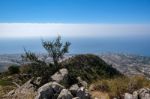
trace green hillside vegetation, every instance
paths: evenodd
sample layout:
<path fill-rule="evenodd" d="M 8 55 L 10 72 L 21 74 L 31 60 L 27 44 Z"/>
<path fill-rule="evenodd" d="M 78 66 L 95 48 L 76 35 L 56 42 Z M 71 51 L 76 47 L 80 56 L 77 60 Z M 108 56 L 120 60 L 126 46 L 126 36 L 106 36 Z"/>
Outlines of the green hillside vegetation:
<path fill-rule="evenodd" d="M 69 71 L 70 76 L 72 76 L 69 78 L 75 78 L 79 76 L 83 79 L 90 83 L 91 82 L 94 80 L 105 78 L 111 78 L 119 76 L 123 76 L 122 74 L 111 66 L 104 62 L 102 59 L 95 55 L 91 54 L 83 54 L 79 55 L 76 55 L 71 58 L 70 58 L 66 60 L 61 63 L 63 67 L 67 68 Z"/>

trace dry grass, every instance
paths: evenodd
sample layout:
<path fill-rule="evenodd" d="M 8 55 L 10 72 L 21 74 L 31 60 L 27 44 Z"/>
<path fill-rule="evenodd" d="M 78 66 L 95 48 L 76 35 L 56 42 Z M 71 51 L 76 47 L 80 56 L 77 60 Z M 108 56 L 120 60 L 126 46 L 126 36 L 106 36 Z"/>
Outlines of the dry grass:
<path fill-rule="evenodd" d="M 99 80 L 90 85 L 89 90 L 103 92 L 108 93 L 110 97 L 115 97 L 119 96 L 120 97 L 126 92 L 132 93 L 132 92 L 141 88 L 146 88 L 144 87 L 150 88 L 150 80 L 148 80 L 141 76 L 135 76 L 130 78 L 124 77 L 111 79 L 107 79 Z"/>
<path fill-rule="evenodd" d="M 2 95 L 3 96 L 15 88 L 16 87 L 10 86 L 0 86 L 0 99 L 1 99 Z"/>
<path fill-rule="evenodd" d="M 32 91 L 30 91 L 26 93 L 19 93 L 8 96 L 4 96 L 1 98 L 0 96 L 0 99 L 34 99 L 37 93 Z"/>
<path fill-rule="evenodd" d="M 90 94 L 91 92 L 92 99 L 110 99 L 109 95 L 108 94 L 108 93 L 97 91 L 91 91 Z"/>

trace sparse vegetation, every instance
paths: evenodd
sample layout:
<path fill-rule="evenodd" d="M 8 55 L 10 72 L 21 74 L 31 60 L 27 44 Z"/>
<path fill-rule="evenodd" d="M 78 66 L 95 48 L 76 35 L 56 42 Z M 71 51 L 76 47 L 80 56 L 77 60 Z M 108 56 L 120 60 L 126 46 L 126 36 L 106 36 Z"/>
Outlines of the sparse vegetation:
<path fill-rule="evenodd" d="M 150 88 L 150 80 L 147 80 L 145 77 L 141 76 L 136 76 L 132 77 L 118 77 L 111 79 L 104 79 L 96 81 L 92 84 L 91 85 L 89 88 L 91 89 L 89 90 L 96 91 L 97 91 L 109 93 L 109 96 L 112 97 L 122 97 L 122 95 L 126 92 L 132 93 L 132 92 L 141 88 Z"/>
<path fill-rule="evenodd" d="M 11 85 L 13 83 L 9 80 L 5 80 L 1 79 L 0 82 L 0 86 L 4 86 Z"/>
<path fill-rule="evenodd" d="M 10 91 L 14 89 L 15 87 L 11 85 L 12 86 L 9 85 L 5 86 L 1 86 L 0 84 L 0 99 L 3 99 L 3 95 L 5 95 Z"/>
<path fill-rule="evenodd" d="M 4 99 L 1 97 L 6 94 L 10 91 L 14 89 L 15 88 L 17 87 L 13 84 L 12 83 L 12 79 L 9 78 L 8 74 L 6 75 L 1 76 L 0 81 L 0 99 Z"/>

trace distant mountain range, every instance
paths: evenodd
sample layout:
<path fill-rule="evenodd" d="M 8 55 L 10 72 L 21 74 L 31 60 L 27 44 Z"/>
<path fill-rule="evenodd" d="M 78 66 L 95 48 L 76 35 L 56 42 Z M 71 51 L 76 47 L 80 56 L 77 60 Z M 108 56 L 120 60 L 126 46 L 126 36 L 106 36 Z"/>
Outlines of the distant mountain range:
<path fill-rule="evenodd" d="M 150 57 L 144 56 L 135 55 L 127 54 L 110 53 L 106 53 L 104 54 L 98 54 L 98 56 L 99 56 L 107 63 L 111 65 L 122 73 L 129 76 L 134 75 L 144 75 L 149 78 L 150 78 Z M 21 60 L 21 55 L 19 54 L 2 54 L 4 55 L 0 55 L 0 72 L 2 72 L 6 70 L 7 70 L 7 68 L 11 65 L 16 64 L 14 65 L 19 65 L 23 63 L 22 58 Z M 40 59 L 46 58 L 46 61 L 49 62 L 51 61 L 51 58 L 49 58 L 46 56 L 42 57 L 43 53 L 42 55 L 37 55 L 40 56 Z M 71 56 L 73 55 L 68 55 L 64 57 L 66 58 L 65 59 Z"/>

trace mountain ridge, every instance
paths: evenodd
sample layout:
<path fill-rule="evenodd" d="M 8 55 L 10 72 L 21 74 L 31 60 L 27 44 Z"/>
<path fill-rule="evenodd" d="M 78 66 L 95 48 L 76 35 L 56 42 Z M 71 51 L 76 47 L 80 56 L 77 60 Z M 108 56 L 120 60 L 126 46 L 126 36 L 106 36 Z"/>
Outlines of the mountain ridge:
<path fill-rule="evenodd" d="M 116 53 L 105 53 L 103 54 L 95 54 L 97 55 L 101 58 L 107 63 L 111 65 L 122 73 L 128 76 L 133 75 L 144 75 L 148 77 L 149 79 L 150 77 L 150 73 L 149 75 L 150 69 L 150 57 L 146 56 L 134 55 L 130 54 Z M 21 54 L 2 54 L 4 55 L 0 55 L 0 72 L 6 71 L 9 66 L 12 65 L 18 65 L 22 64 Z M 50 60 L 51 62 L 51 58 L 46 57 L 48 56 L 42 57 L 43 54 L 39 54 L 38 57 L 39 55 L 41 59 L 46 58 L 45 60 L 48 61 Z M 69 54 L 65 56 L 65 60 L 66 59 L 70 57 L 76 55 L 74 54 Z"/>

